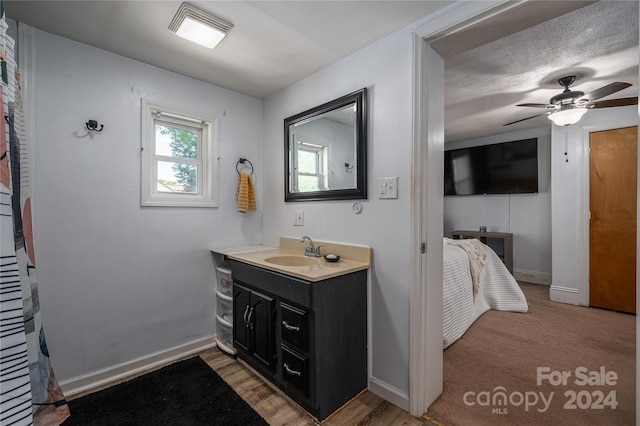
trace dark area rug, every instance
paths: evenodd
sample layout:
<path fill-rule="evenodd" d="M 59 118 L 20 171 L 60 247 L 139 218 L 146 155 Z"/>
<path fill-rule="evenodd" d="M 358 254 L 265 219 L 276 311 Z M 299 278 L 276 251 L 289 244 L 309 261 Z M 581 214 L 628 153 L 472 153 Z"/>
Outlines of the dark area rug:
<path fill-rule="evenodd" d="M 194 357 L 168 366 L 131 380 L 69 402 L 71 417 L 64 422 L 62 426 L 87 425 L 98 426 L 137 425 L 268 425 L 228 384 L 199 357 Z"/>

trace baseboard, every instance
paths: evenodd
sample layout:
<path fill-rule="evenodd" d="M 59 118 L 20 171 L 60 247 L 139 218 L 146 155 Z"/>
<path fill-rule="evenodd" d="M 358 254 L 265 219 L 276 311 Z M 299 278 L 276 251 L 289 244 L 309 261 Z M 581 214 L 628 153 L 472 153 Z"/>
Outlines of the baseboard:
<path fill-rule="evenodd" d="M 581 305 L 580 300 L 579 290 L 574 288 L 563 287 L 561 286 L 551 285 L 550 290 L 550 300 L 556 302 L 567 303 L 565 304 Z"/>
<path fill-rule="evenodd" d="M 409 397 L 407 393 L 384 382 L 373 377 L 370 376 L 368 389 L 375 394 L 406 411 L 409 411 Z"/>
<path fill-rule="evenodd" d="M 216 346 L 215 339 L 215 335 L 213 335 L 185 343 L 181 345 L 134 359 L 130 361 L 112 366 L 83 375 L 60 381 L 59 383 L 67 399 L 79 394 L 101 389 L 121 382 L 149 371 L 156 369 L 180 359 L 193 355 Z"/>
<path fill-rule="evenodd" d="M 514 269 L 513 276 L 517 281 L 521 281 L 538 284 L 547 285 L 551 285 L 552 281 L 552 275 L 549 273 L 520 269 Z"/>

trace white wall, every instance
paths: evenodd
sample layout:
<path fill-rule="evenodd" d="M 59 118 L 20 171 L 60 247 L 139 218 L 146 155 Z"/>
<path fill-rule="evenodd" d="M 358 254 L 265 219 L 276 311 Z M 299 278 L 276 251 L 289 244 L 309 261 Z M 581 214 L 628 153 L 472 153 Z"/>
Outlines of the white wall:
<path fill-rule="evenodd" d="M 262 214 L 262 101 L 194 80 L 36 30 L 34 35 L 35 133 L 34 231 L 40 298 L 50 351 L 58 378 L 62 381 L 215 334 L 214 266 L 208 248 L 262 242 Z M 140 208 L 140 101 L 142 97 L 183 110 L 220 117 L 220 208 Z M 248 158 L 255 167 L 259 212 L 245 215 L 235 212 L 236 162 L 240 156 Z M 85 137 L 84 122 L 94 118 L 106 127 L 92 138 Z"/>
<path fill-rule="evenodd" d="M 589 207 L 588 149 L 589 143 L 588 132 L 637 125 L 638 121 L 638 108 L 634 106 L 589 110 L 578 123 L 565 127 L 553 126 L 551 158 L 552 168 L 552 250 L 553 257 L 552 266 L 553 282 L 550 291 L 551 300 L 575 304 L 589 305 L 588 273 L 589 263 L 588 239 L 589 233 L 588 211 Z M 565 144 L 567 148 L 569 162 L 565 162 Z"/>
<path fill-rule="evenodd" d="M 265 244 L 276 244 L 282 235 L 299 237 L 306 234 L 314 239 L 369 245 L 373 247 L 373 266 L 371 270 L 370 297 L 372 340 L 370 370 L 375 383 L 405 399 L 409 388 L 408 366 L 409 334 L 410 239 L 410 185 L 412 103 L 411 38 L 409 31 L 401 31 L 370 46 L 265 99 L 264 163 L 266 168 L 263 190 L 265 205 L 264 227 L 263 232 Z M 353 201 L 299 202 L 284 203 L 284 152 L 283 119 L 364 87 L 368 87 L 369 117 L 368 125 L 369 199 L 360 201 L 363 207 L 362 213 L 357 215 L 352 212 Z M 399 176 L 399 199 L 379 200 L 376 194 L 378 177 Z M 293 216 L 296 211 L 304 211 L 304 227 L 293 227 Z"/>
<path fill-rule="evenodd" d="M 551 124 L 546 127 L 450 143 L 446 145 L 446 150 L 538 137 L 538 156 L 539 192 L 534 194 L 487 195 L 461 196 L 446 196 L 444 202 L 444 235 L 448 236 L 452 230 L 477 230 L 481 226 L 487 226 L 488 231 L 513 233 L 514 276 L 519 279 L 547 284 L 551 283 L 552 260 L 551 239 Z"/>

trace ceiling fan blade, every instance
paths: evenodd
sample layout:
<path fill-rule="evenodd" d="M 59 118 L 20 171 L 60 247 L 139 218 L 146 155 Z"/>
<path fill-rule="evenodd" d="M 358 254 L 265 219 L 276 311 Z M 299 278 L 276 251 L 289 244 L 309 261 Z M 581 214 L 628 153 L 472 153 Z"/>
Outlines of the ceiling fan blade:
<path fill-rule="evenodd" d="M 529 103 L 525 103 L 523 104 L 519 104 L 515 106 L 523 107 L 527 107 L 546 108 L 555 108 L 555 106 L 551 104 L 530 103 Z"/>
<path fill-rule="evenodd" d="M 603 108 L 625 106 L 634 105 L 638 105 L 638 97 L 629 97 L 627 98 L 623 98 L 607 100 L 593 102 L 587 105 L 588 108 Z"/>
<path fill-rule="evenodd" d="M 527 120 L 538 117 L 546 115 L 549 115 L 547 114 L 537 114 L 539 115 L 532 116 L 522 119 L 514 121 L 509 123 L 503 124 L 503 126 L 506 126 L 514 124 Z"/>
<path fill-rule="evenodd" d="M 619 82 L 614 82 L 589 93 L 579 100 L 578 102 L 585 101 L 591 102 L 622 90 L 633 85 L 629 83 Z"/>

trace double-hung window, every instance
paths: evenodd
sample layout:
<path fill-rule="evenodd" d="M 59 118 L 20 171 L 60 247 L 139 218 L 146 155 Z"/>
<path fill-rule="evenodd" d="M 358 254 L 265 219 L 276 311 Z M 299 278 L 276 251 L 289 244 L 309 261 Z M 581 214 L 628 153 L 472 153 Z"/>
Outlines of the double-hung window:
<path fill-rule="evenodd" d="M 150 206 L 217 207 L 217 179 L 218 123 L 217 119 L 184 112 L 155 104 L 142 99 L 141 206 Z"/>

